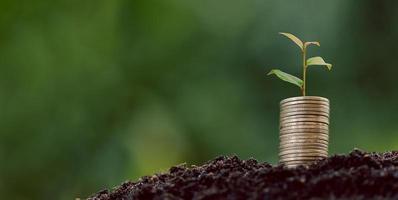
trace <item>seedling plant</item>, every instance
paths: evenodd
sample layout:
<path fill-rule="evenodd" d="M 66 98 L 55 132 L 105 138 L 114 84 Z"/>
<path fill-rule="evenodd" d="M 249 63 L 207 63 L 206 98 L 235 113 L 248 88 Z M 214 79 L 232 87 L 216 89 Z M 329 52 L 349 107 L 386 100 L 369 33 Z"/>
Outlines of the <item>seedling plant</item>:
<path fill-rule="evenodd" d="M 307 48 L 312 45 L 320 46 L 320 42 L 314 41 L 306 42 L 301 40 L 297 37 L 290 33 L 285 33 L 281 32 L 280 34 L 288 38 L 292 41 L 300 48 L 302 55 L 302 79 L 299 78 L 290 74 L 284 72 L 278 69 L 273 69 L 267 74 L 270 75 L 274 74 L 275 75 L 282 80 L 288 82 L 297 86 L 301 89 L 302 96 L 306 96 L 307 82 L 307 68 L 310 66 L 323 66 L 327 67 L 328 70 L 331 70 L 332 66 L 332 64 L 328 63 L 325 62 L 323 58 L 319 56 L 313 57 L 307 59 Z"/>

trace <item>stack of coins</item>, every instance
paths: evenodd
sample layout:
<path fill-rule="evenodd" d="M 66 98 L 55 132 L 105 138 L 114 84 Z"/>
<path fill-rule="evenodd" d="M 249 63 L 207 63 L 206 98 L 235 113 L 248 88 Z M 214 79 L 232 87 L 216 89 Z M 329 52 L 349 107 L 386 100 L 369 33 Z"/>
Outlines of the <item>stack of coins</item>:
<path fill-rule="evenodd" d="M 280 163 L 284 164 L 288 167 L 295 167 L 299 165 L 308 165 L 321 158 L 327 157 L 328 153 L 329 127 L 329 114 L 330 108 L 328 99 L 321 97 L 303 96 L 301 97 L 295 97 L 286 99 L 281 101 L 280 106 L 280 144 L 279 151 Z"/>

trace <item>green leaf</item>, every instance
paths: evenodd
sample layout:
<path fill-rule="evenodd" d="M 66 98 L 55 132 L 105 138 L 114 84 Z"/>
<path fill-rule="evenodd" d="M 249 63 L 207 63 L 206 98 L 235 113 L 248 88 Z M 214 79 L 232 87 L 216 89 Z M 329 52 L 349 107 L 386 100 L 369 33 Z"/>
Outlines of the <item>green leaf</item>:
<path fill-rule="evenodd" d="M 276 69 L 272 69 L 267 75 L 271 75 L 273 74 L 275 75 L 282 80 L 293 84 L 298 86 L 298 87 L 302 88 L 303 84 L 303 81 L 300 79 L 294 76 L 281 71 L 281 70 Z"/>
<path fill-rule="evenodd" d="M 292 34 L 290 33 L 279 32 L 281 33 L 278 33 L 285 36 L 291 40 L 300 47 L 301 50 L 303 50 L 304 46 L 303 47 L 303 42 L 298 38 Z"/>
<path fill-rule="evenodd" d="M 317 56 L 319 57 L 313 57 L 308 59 L 307 62 L 307 66 L 313 65 L 317 65 L 326 66 L 330 71 L 332 67 L 332 64 L 328 63 L 327 63 L 322 59 L 324 58 Z"/>
<path fill-rule="evenodd" d="M 313 45 L 320 46 L 320 43 L 316 41 L 311 41 L 313 42 L 305 42 L 304 45 L 306 47 L 310 45 Z"/>

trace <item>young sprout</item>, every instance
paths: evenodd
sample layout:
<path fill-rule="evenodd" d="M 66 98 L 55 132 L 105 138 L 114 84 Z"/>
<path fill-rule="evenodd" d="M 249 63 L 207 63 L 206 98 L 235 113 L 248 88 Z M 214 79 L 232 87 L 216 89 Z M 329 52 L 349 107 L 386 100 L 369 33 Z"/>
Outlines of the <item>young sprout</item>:
<path fill-rule="evenodd" d="M 311 45 L 321 46 L 320 45 L 320 43 L 316 41 L 310 42 L 304 42 L 292 34 L 288 33 L 285 33 L 281 32 L 280 34 L 288 38 L 294 42 L 301 49 L 303 62 L 302 65 L 303 74 L 302 75 L 302 79 L 301 79 L 277 69 L 272 69 L 267 75 L 275 74 L 273 75 L 275 75 L 282 80 L 293 84 L 299 87 L 300 87 L 303 96 L 306 96 L 306 91 L 307 87 L 306 83 L 307 79 L 307 69 L 308 67 L 313 65 L 318 66 L 326 66 L 330 71 L 332 67 L 332 64 L 326 63 L 323 58 L 318 56 L 316 57 L 312 57 L 307 59 L 307 48 Z"/>

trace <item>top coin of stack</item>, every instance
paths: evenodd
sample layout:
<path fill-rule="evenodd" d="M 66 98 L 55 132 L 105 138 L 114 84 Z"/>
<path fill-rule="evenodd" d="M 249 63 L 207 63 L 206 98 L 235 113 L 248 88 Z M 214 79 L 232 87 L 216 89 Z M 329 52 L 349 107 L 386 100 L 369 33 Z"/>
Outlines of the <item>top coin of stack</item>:
<path fill-rule="evenodd" d="M 279 152 L 280 162 L 289 167 L 293 167 L 299 165 L 305 165 L 313 162 L 328 155 L 329 125 L 329 116 L 330 108 L 328 99 L 322 97 L 305 96 L 301 97 L 295 97 L 286 99 L 280 102 L 280 150 Z"/>

